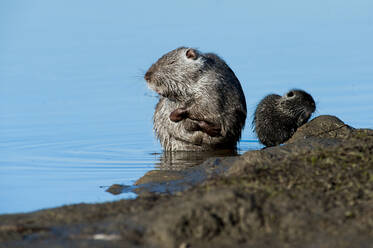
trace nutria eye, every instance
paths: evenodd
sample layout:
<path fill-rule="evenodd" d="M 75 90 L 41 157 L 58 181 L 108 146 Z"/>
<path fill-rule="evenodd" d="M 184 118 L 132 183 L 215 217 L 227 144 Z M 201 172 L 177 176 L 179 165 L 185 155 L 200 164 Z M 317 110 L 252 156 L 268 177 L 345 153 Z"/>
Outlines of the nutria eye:
<path fill-rule="evenodd" d="M 287 97 L 291 98 L 292 97 L 294 96 L 294 92 L 292 91 L 291 91 L 287 93 Z"/>
<path fill-rule="evenodd" d="M 190 59 L 196 60 L 197 58 L 197 54 L 195 50 L 191 48 L 192 49 L 188 49 L 186 52 L 186 56 L 189 60 Z"/>

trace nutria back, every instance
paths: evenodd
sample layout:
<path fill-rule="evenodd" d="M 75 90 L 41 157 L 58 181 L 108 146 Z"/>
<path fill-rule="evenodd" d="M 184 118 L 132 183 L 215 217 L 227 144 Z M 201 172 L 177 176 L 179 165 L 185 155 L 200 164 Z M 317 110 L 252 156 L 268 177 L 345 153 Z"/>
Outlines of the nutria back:
<path fill-rule="evenodd" d="M 245 123 L 246 115 L 246 101 L 240 83 L 234 73 L 224 61 L 216 55 L 211 53 L 204 53 L 192 48 L 180 47 L 164 55 L 150 67 L 145 76 L 148 86 L 161 96 L 154 112 L 154 129 L 157 136 L 165 150 L 203 150 L 226 149 L 235 149 Z M 182 108 L 187 114 L 185 118 L 180 121 L 171 120 L 169 115 Z M 213 135 L 205 130 L 212 127 L 219 131 L 217 135 Z M 205 125 L 209 128 L 204 129 Z"/>
<path fill-rule="evenodd" d="M 289 139 L 299 127 L 307 122 L 316 108 L 315 102 L 310 94 L 302 90 L 291 90 L 283 96 L 272 94 L 268 95 L 261 100 L 257 107 L 254 115 L 253 124 L 254 130 L 256 133 L 260 142 L 266 146 L 274 146 L 282 143 Z"/>

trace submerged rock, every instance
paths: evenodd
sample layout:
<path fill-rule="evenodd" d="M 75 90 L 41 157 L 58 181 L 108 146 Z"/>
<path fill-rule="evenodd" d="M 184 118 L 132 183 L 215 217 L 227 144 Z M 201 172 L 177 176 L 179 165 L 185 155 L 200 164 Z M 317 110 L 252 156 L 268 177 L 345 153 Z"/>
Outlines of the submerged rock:
<path fill-rule="evenodd" d="M 373 242 L 373 130 L 351 128 L 333 116 L 320 116 L 301 127 L 285 145 L 247 152 L 242 156 L 223 159 L 217 162 L 212 157 L 203 164 L 192 169 L 200 171 L 205 177 L 182 192 L 178 191 L 171 194 L 157 194 L 149 193 L 132 200 L 125 200 L 100 204 L 79 204 L 25 214 L 4 215 L 0 216 L 0 247 L 90 247 L 237 247 L 241 246 L 264 247 L 370 247 Z M 181 181 L 191 175 L 187 170 L 179 170 L 175 178 L 168 182 Z M 157 183 L 150 180 L 143 183 Z"/>

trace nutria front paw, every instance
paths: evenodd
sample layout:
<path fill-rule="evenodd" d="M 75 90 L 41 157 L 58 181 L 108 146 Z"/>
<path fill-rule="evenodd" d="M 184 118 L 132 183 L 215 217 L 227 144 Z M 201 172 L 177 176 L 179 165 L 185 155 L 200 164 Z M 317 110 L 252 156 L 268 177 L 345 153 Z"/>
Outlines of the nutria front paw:
<path fill-rule="evenodd" d="M 176 122 L 178 122 L 187 118 L 189 114 L 188 115 L 188 111 L 184 108 L 179 108 L 177 109 L 176 109 L 172 112 L 171 113 L 169 117 L 171 121 Z"/>
<path fill-rule="evenodd" d="M 221 130 L 220 126 L 217 125 L 212 123 L 209 123 L 205 121 L 199 121 L 199 123 L 198 123 L 201 130 L 203 132 L 207 134 L 212 137 L 222 136 L 221 135 Z"/>
<path fill-rule="evenodd" d="M 222 136 L 221 135 L 221 130 L 220 126 L 205 121 L 193 120 L 189 119 L 184 120 L 183 124 L 185 129 L 186 130 L 190 132 L 200 131 L 207 134 L 212 137 Z"/>

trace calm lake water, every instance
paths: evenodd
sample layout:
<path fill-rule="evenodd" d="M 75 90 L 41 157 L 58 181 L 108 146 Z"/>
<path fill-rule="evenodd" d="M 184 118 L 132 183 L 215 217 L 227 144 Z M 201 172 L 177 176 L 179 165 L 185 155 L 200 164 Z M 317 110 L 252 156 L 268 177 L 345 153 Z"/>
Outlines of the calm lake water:
<path fill-rule="evenodd" d="M 157 99 L 154 93 L 147 89 L 143 76 L 148 67 L 163 54 L 179 46 L 192 46 L 206 52 L 215 52 L 226 60 L 242 83 L 247 101 L 249 116 L 239 147 L 241 152 L 260 147 L 251 129 L 251 116 L 258 101 L 269 92 L 283 94 L 292 87 L 301 88 L 311 93 L 317 102 L 317 114 L 335 114 L 351 126 L 373 128 L 373 2 L 369 0 L 345 1 L 337 0 L 295 1 L 188 1 L 85 1 L 13 0 L 0 2 L 0 214 L 30 211 L 67 204 L 84 202 L 88 203 L 108 201 L 136 196 L 131 193 L 116 196 L 105 192 L 105 187 L 116 183 L 130 185 L 148 171 L 156 168 L 162 151 L 152 132 L 152 116 Z"/>

